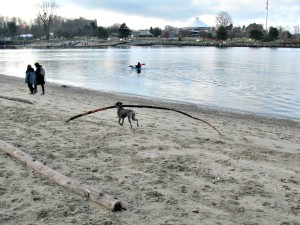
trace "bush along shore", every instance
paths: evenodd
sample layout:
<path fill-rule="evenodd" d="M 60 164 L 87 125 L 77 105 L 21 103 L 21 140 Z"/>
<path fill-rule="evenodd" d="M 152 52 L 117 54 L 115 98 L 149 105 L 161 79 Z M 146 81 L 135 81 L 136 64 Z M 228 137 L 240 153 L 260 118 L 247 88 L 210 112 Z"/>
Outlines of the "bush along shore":
<path fill-rule="evenodd" d="M 163 45 L 164 46 L 201 46 L 222 47 L 272 47 L 293 48 L 300 48 L 300 42 L 246 42 L 226 41 L 175 41 L 171 41 L 165 40 L 167 41 L 156 42 L 158 43 L 150 42 L 134 43 L 131 45 L 140 46 Z"/>

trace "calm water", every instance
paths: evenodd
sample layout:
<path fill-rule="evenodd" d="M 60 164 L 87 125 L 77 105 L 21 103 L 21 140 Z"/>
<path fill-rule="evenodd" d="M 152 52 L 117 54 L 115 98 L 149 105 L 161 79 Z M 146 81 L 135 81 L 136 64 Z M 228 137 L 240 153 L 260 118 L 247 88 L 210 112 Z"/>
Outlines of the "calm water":
<path fill-rule="evenodd" d="M 230 110 L 255 113 L 281 117 L 287 117 L 300 120 L 300 49 L 266 48 L 225 48 L 203 47 L 186 47 L 182 48 L 174 47 L 163 48 L 159 47 L 136 47 L 125 49 L 114 48 L 102 49 L 56 49 L 40 50 L 34 49 L 12 50 L 0 50 L 0 74 L 23 77 L 27 64 L 38 61 L 45 67 L 47 75 L 47 81 L 63 84 L 85 87 L 90 89 L 120 92 L 158 98 L 185 102 Z M 146 64 L 145 68 L 139 73 L 127 67 L 139 61 Z"/>

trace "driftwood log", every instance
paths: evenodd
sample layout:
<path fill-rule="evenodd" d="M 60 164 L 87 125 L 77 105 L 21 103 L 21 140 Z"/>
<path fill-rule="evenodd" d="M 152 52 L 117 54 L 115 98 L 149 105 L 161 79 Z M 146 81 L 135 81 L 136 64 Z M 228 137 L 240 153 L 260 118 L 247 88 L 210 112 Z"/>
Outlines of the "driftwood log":
<path fill-rule="evenodd" d="M 86 198 L 90 199 L 90 200 L 99 204 L 112 211 L 120 211 L 124 209 L 121 202 L 111 197 L 106 194 L 94 189 L 75 180 L 63 175 L 52 169 L 44 165 L 40 162 L 36 160 L 26 153 L 1 140 L 0 141 L 0 151 L 2 151 L 13 157 L 26 164 L 26 166 L 35 171 L 41 174 L 57 184 L 70 190 Z"/>
<path fill-rule="evenodd" d="M 77 118 L 80 117 L 93 113 L 100 111 L 107 110 L 107 109 L 116 108 L 116 106 L 110 106 L 108 107 L 99 108 L 92 110 L 91 110 L 87 112 L 82 113 L 74 116 L 66 120 L 65 122 L 68 123 L 68 122 Z"/>
<path fill-rule="evenodd" d="M 155 106 L 137 105 L 121 105 L 124 107 L 130 107 L 141 108 L 145 108 L 156 109 L 173 111 L 184 115 L 193 119 L 198 120 L 206 124 L 212 128 L 220 135 L 223 135 L 215 127 L 208 122 L 204 120 L 193 116 L 181 111 L 174 109 L 163 107 Z M 76 115 L 70 118 L 65 121 L 66 123 L 77 118 L 93 113 L 109 109 L 116 108 L 116 105 L 112 106 L 110 106 L 96 109 Z"/>

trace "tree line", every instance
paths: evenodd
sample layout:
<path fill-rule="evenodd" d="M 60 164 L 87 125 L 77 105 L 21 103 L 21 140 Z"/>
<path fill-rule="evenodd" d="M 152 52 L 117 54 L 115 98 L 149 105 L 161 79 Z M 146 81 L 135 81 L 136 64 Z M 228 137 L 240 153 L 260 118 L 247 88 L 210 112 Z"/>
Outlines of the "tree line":
<path fill-rule="evenodd" d="M 111 36 L 117 36 L 121 38 L 126 38 L 133 32 L 125 23 L 119 24 L 114 24 L 107 27 L 97 26 L 97 20 L 88 20 L 84 18 L 80 17 L 77 19 L 72 19 L 64 18 L 60 16 L 56 15 L 56 11 L 59 7 L 56 2 L 51 0 L 49 1 L 44 1 L 38 5 L 38 14 L 36 18 L 29 25 L 23 20 L 19 18 L 15 17 L 11 18 L 0 16 L 0 37 L 17 37 L 23 34 L 32 34 L 34 38 L 41 38 L 49 40 L 52 34 L 56 37 L 70 38 L 79 37 L 97 37 L 101 39 L 105 39 Z M 153 29 L 151 27 L 150 32 L 155 36 L 159 36 L 161 33 L 161 29 L 157 27 Z"/>
<path fill-rule="evenodd" d="M 223 11 L 219 13 L 216 17 L 216 24 L 217 28 L 216 33 L 216 38 L 220 40 L 225 40 L 229 39 L 236 38 L 248 37 L 255 40 L 264 41 L 273 41 L 277 39 L 287 40 L 292 38 L 294 36 L 288 31 L 281 27 L 278 28 L 270 26 L 268 30 L 264 29 L 263 25 L 254 23 L 251 24 L 246 27 L 245 26 L 241 27 L 233 27 L 233 25 L 231 17 L 228 13 Z M 295 26 L 295 34 L 299 34 L 299 27 Z"/>
<path fill-rule="evenodd" d="M 90 37 L 97 37 L 101 39 L 105 39 L 111 36 L 117 36 L 120 38 L 126 38 L 133 32 L 125 23 L 112 25 L 107 27 L 97 25 L 97 21 L 90 20 L 80 17 L 77 19 L 70 19 L 61 17 L 56 14 L 56 11 L 59 7 L 55 1 L 51 0 L 49 1 L 45 1 L 39 4 L 37 17 L 28 25 L 24 20 L 15 17 L 11 18 L 0 16 L 0 37 L 16 37 L 22 34 L 32 34 L 34 38 L 42 38 L 49 40 L 52 34 L 56 37 L 70 38 L 87 36 Z M 253 23 L 247 26 L 238 27 L 234 27 L 231 16 L 226 12 L 222 11 L 216 17 L 216 27 L 214 27 L 209 30 L 200 30 L 196 36 L 203 38 L 215 38 L 218 40 L 224 40 L 236 38 L 248 37 L 255 40 L 264 41 L 272 41 L 278 38 L 285 40 L 293 38 L 293 35 L 288 31 L 279 26 L 279 28 L 271 27 L 267 30 L 260 24 Z M 157 27 L 154 28 L 150 27 L 149 32 L 155 37 L 161 36 L 167 38 L 178 29 L 167 25 L 164 30 Z M 192 35 L 186 29 L 179 29 L 178 34 L 180 38 Z M 299 26 L 295 28 L 295 36 L 299 35 Z"/>

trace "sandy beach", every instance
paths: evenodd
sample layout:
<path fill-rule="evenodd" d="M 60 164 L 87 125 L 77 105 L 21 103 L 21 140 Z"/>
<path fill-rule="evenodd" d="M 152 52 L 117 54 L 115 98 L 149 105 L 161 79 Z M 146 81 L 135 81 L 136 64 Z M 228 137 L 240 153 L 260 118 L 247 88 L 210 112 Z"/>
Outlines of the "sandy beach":
<path fill-rule="evenodd" d="M 60 173 L 97 189 L 121 201 L 126 210 L 113 212 L 95 203 L 56 184 L 30 169 L 24 164 L 0 151 L 0 224 L 98 224 L 102 225 L 145 224 L 261 224 L 295 225 L 300 223 L 300 121 L 295 121 L 208 109 L 204 107 L 150 99 L 130 95 L 101 92 L 49 83 L 45 85 L 46 95 L 40 95 L 42 89 L 35 95 L 30 95 L 24 79 L 0 75 L 0 140 L 5 142 L 27 153 L 50 168 Z M 126 119 L 123 127 L 118 124 L 116 108 L 80 117 L 65 124 L 65 120 L 80 113 L 94 109 L 113 105 L 119 101 L 128 104 L 137 104 L 161 106 L 180 110 L 211 123 L 223 134 L 222 136 L 204 123 L 174 112 L 140 108 L 135 109 L 140 126 L 136 127 L 135 121 L 132 130 Z"/>

